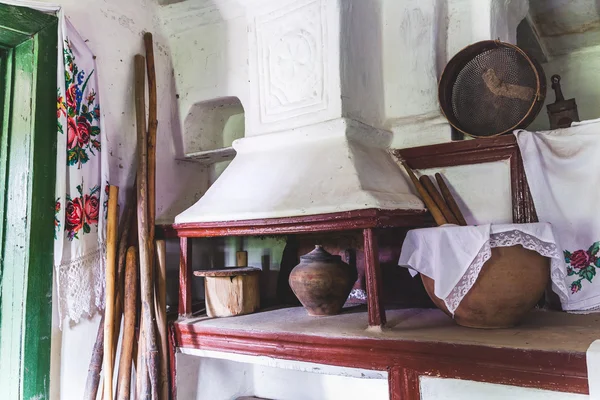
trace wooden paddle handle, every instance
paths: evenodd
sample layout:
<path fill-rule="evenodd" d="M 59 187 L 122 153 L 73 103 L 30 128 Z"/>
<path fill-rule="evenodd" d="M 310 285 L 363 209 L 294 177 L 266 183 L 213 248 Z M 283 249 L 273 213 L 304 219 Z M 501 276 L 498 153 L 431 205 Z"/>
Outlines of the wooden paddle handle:
<path fill-rule="evenodd" d="M 109 188 L 109 193 L 107 219 L 106 240 L 107 244 L 106 251 L 106 292 L 104 330 L 104 400 L 113 400 L 113 395 L 112 387 L 114 362 L 113 357 L 114 335 L 115 331 L 114 324 L 115 302 L 116 268 L 117 245 L 118 215 L 117 209 L 118 205 L 118 194 L 119 188 L 111 185 Z"/>
<path fill-rule="evenodd" d="M 458 225 L 458 221 L 450 209 L 446 204 L 442 196 L 438 191 L 430 177 L 426 175 L 424 175 L 419 178 L 421 182 L 436 204 L 439 208 L 448 223 Z"/>
<path fill-rule="evenodd" d="M 442 176 L 440 173 L 436 173 L 435 176 L 437 182 L 443 197 L 445 200 L 448 206 L 458 221 L 458 224 L 466 227 L 467 223 L 456 201 L 451 193 Z"/>
<path fill-rule="evenodd" d="M 426 206 L 429 210 L 438 226 L 443 225 L 447 223 L 446 219 L 439 208 L 431 197 L 428 192 L 419 181 L 418 179 L 412 170 L 406 163 L 405 161 L 402 161 L 402 164 L 414 185 Z"/>

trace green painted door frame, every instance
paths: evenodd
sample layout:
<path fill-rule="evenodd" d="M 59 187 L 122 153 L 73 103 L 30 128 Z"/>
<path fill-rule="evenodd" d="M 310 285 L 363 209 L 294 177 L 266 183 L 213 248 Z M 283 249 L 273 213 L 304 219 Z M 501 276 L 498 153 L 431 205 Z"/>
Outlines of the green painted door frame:
<path fill-rule="evenodd" d="M 52 307 L 53 234 L 56 148 L 57 40 L 57 17 L 26 8 L 0 4 L 0 106 L 1 120 L 0 142 L 0 399 L 49 399 L 50 358 Z"/>

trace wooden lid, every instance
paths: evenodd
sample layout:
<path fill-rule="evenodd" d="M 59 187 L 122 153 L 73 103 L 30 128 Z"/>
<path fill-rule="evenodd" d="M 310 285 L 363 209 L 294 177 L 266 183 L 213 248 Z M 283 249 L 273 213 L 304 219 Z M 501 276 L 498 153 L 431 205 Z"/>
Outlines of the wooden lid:
<path fill-rule="evenodd" d="M 194 271 L 194 276 L 205 277 L 224 277 L 233 276 L 250 275 L 259 274 L 262 270 L 258 268 L 250 267 L 243 267 L 237 268 L 214 269 L 210 270 L 202 270 Z"/>

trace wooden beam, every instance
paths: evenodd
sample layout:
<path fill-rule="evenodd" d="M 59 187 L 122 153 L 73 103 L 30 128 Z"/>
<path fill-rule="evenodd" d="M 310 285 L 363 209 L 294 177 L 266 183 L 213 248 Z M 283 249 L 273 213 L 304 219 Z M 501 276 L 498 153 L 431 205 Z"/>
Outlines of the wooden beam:
<path fill-rule="evenodd" d="M 589 393 L 585 352 L 565 352 L 530 349 L 523 349 L 454 343 L 388 339 L 382 337 L 372 338 L 358 338 L 323 336 L 278 332 L 244 331 L 204 327 L 183 321 L 174 324 L 175 342 L 178 347 L 227 352 L 356 368 L 376 370 L 408 371 L 394 377 L 393 383 L 397 389 L 410 382 L 414 390 L 414 377 L 425 375 L 542 389 L 554 391 L 585 394 Z"/>
<path fill-rule="evenodd" d="M 434 226 L 430 214 L 425 210 L 398 210 L 365 209 L 342 212 L 313 215 L 263 219 L 174 224 L 173 228 L 177 230 L 179 237 L 211 237 L 234 236 L 263 235 L 274 235 L 355 230 L 370 228 L 403 227 L 411 228 L 415 227 Z"/>

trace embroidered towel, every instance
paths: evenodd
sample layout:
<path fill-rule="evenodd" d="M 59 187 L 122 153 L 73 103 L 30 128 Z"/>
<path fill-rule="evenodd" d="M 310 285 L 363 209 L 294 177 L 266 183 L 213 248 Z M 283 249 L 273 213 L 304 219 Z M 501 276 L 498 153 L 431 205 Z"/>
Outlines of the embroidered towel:
<path fill-rule="evenodd" d="M 531 132 L 520 130 L 515 132 L 523 160 L 525 171 L 539 220 L 549 222 L 553 225 L 561 246 L 564 250 L 563 269 L 565 283 L 569 288 L 567 295 L 561 299 L 564 311 L 585 311 L 600 308 L 600 278 L 596 276 L 600 263 L 600 216 L 598 209 L 600 202 L 600 121 L 585 122 L 570 128 L 540 132 Z"/>
<path fill-rule="evenodd" d="M 562 252 L 556 244 L 556 238 L 549 223 L 534 223 L 532 224 L 508 224 L 469 226 L 446 225 L 434 228 L 417 229 L 409 231 L 403 243 L 399 265 L 409 267 L 413 276 L 419 272 L 435 281 L 434 291 L 437 297 L 443 299 L 449 311 L 453 314 L 462 300 L 474 284 L 484 264 L 491 256 L 491 248 L 520 245 L 527 249 L 535 251 L 544 256 L 551 258 L 551 273 L 554 290 L 566 297 L 567 290 L 564 284 L 564 277 L 561 271 L 563 265 Z"/>
<path fill-rule="evenodd" d="M 57 104 L 58 144 L 55 220 L 55 237 L 54 262 L 56 271 L 59 317 L 62 324 L 64 318 L 77 323 L 82 316 L 91 316 L 104 307 L 105 222 L 107 205 L 108 171 L 106 154 L 100 150 L 105 142 L 105 133 L 102 127 L 98 91 L 98 75 L 94 56 L 84 41 L 67 19 L 60 14 Z"/>

